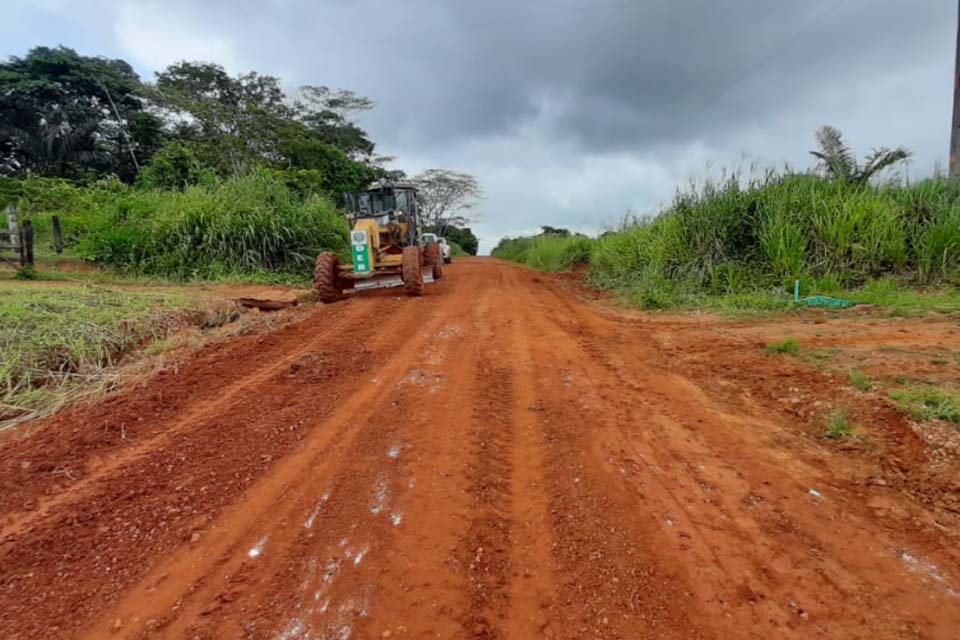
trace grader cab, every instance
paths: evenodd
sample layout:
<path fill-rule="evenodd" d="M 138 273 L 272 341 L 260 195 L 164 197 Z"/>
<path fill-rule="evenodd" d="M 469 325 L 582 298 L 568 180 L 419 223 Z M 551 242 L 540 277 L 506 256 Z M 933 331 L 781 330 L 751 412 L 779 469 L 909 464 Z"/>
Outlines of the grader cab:
<path fill-rule="evenodd" d="M 416 188 L 412 184 L 384 182 L 372 183 L 366 191 L 345 194 L 345 203 L 350 224 L 350 264 L 342 263 L 336 253 L 322 252 L 317 259 L 314 274 L 314 285 L 321 302 L 333 302 L 343 298 L 347 290 L 374 288 L 402 283 L 407 294 L 417 296 L 423 293 L 425 270 L 429 280 L 438 280 L 443 274 L 442 248 L 437 243 L 422 243 L 420 222 L 418 216 Z"/>

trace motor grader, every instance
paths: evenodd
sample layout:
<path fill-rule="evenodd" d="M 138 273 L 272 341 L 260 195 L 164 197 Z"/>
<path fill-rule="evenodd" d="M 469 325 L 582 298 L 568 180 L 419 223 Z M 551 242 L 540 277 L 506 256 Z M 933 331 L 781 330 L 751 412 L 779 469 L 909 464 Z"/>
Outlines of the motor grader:
<path fill-rule="evenodd" d="M 317 258 L 314 274 L 314 285 L 320 300 L 327 303 L 342 299 L 348 290 L 369 289 L 402 284 L 408 295 L 417 296 L 422 294 L 425 281 L 436 281 L 443 276 L 442 246 L 435 242 L 423 242 L 418 214 L 416 188 L 410 183 L 379 181 L 370 185 L 367 190 L 345 194 L 345 203 L 350 229 L 351 264 L 341 263 L 339 256 L 332 252 L 323 252 Z"/>

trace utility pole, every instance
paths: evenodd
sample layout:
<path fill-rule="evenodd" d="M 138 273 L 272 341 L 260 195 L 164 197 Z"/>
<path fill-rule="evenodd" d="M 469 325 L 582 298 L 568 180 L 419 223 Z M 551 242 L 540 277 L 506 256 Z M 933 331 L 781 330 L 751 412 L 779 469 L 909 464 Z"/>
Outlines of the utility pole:
<path fill-rule="evenodd" d="M 958 1 L 958 23 L 955 68 L 953 108 L 952 121 L 949 172 L 951 177 L 958 177 L 958 163 L 960 163 L 960 1 Z"/>

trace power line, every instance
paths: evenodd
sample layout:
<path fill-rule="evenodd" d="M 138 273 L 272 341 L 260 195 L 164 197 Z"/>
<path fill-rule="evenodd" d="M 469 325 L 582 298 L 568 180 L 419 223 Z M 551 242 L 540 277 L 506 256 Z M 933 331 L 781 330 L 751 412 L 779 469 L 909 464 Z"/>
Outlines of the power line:
<path fill-rule="evenodd" d="M 599 2 L 581 6 L 571 7 L 565 10 L 545 12 L 534 12 L 518 17 L 473 23 L 449 29 L 440 29 L 423 32 L 409 36 L 415 39 L 428 36 L 468 33 L 474 31 L 481 31 L 486 29 L 525 23 L 538 20 L 551 19 L 580 13 L 596 11 L 629 6 L 638 6 L 637 0 L 619 0 L 611 2 Z"/>
<path fill-rule="evenodd" d="M 817 24 L 825 17 L 836 10 L 848 0 L 836 0 L 833 4 L 818 13 L 805 23 L 801 27 L 754 65 L 747 69 L 738 77 L 700 105 L 699 110 L 703 110 L 713 105 L 727 95 L 730 91 L 744 82 L 797 40 L 808 30 Z"/>
<path fill-rule="evenodd" d="M 954 86 L 954 95 L 950 150 L 949 165 L 949 175 L 955 178 L 958 174 L 958 161 L 960 161 L 960 6 L 958 6 L 958 22 L 955 69 Z"/>
<path fill-rule="evenodd" d="M 417 33 L 397 32 L 375 35 L 355 44 L 357 49 L 369 50 L 369 41 L 393 43 L 400 41 L 406 44 L 413 43 L 420 43 L 423 39 L 453 35 L 458 35 L 516 25 L 537 21 L 550 20 L 577 14 L 594 12 L 627 7 L 641 7 L 639 0 L 614 0 L 569 7 L 563 10 L 530 12 L 521 16 L 476 22 L 447 28 L 428 30 Z M 345 48 L 352 49 L 352 45 Z M 338 49 L 345 50 L 344 46 Z"/>

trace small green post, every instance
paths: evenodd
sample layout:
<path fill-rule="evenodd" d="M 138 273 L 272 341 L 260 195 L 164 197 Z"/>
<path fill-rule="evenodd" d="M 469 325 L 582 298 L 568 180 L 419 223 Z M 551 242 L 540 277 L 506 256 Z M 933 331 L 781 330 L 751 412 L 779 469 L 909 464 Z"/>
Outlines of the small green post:
<path fill-rule="evenodd" d="M 795 280 L 794 295 L 794 302 L 799 304 L 800 296 L 800 279 Z"/>

